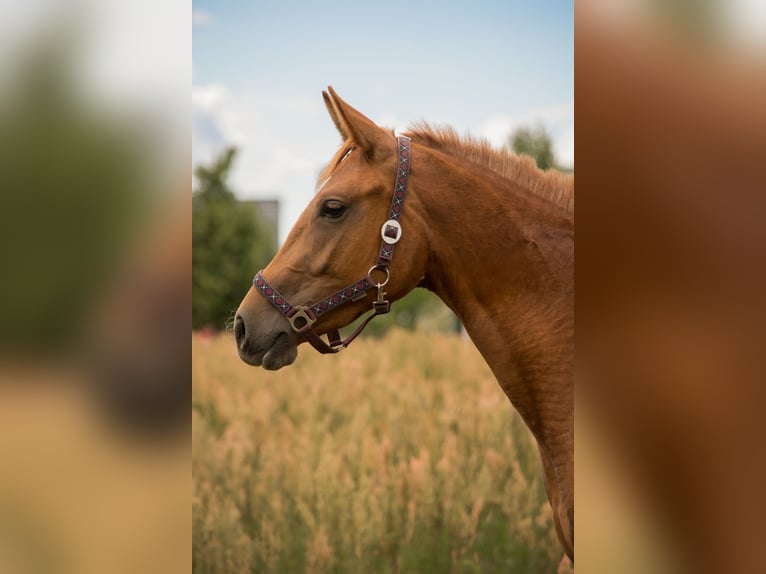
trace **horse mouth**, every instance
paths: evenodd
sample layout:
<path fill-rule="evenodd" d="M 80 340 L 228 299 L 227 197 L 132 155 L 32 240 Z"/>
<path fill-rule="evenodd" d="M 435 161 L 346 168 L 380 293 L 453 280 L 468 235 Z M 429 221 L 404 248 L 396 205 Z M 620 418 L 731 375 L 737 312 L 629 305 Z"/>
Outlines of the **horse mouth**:
<path fill-rule="evenodd" d="M 290 342 L 290 338 L 287 332 L 279 332 L 267 346 L 257 350 L 253 350 L 250 346 L 239 349 L 240 358 L 246 363 L 253 366 L 261 366 L 267 370 L 277 370 L 293 363 L 297 356 L 297 346 Z"/>

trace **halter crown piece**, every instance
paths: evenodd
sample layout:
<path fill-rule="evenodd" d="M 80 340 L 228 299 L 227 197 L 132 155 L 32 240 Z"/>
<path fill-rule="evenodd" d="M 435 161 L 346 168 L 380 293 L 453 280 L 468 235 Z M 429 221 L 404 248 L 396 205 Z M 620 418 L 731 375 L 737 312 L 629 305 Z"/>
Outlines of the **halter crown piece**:
<path fill-rule="evenodd" d="M 341 290 L 311 305 L 293 305 L 263 278 L 262 270 L 257 273 L 253 281 L 255 287 L 286 319 L 294 331 L 303 335 L 310 344 L 321 353 L 336 353 L 349 345 L 362 331 L 373 318 L 390 311 L 390 303 L 386 300 L 383 288 L 390 279 L 389 266 L 392 259 L 395 247 L 402 235 L 400 220 L 403 209 L 409 176 L 411 159 L 410 138 L 400 135 L 397 139 L 398 147 L 398 165 L 392 200 L 387 220 L 383 224 L 380 231 L 382 240 L 377 261 L 370 269 L 367 275 Z M 377 299 L 372 303 L 373 313 L 366 318 L 348 338 L 342 340 L 338 329 L 328 333 L 328 342 L 324 341 L 312 327 L 321 315 L 347 302 L 362 300 L 372 288 L 377 289 Z M 377 271 L 383 273 L 385 277 L 382 282 L 375 281 L 371 275 Z"/>

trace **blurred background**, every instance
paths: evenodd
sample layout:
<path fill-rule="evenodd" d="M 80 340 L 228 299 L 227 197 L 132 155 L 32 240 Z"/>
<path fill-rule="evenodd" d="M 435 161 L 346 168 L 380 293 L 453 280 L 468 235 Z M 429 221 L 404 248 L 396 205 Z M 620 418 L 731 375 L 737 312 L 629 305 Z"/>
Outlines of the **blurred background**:
<path fill-rule="evenodd" d="M 189 342 L 190 274 L 190 155 L 191 9 L 182 2 L 36 1 L 3 3 L 0 24 L 0 406 L 0 572 L 187 572 L 190 566 L 188 425 L 190 360 Z"/>
<path fill-rule="evenodd" d="M 575 6 L 576 99 L 578 171 L 577 196 L 576 316 L 577 374 L 576 438 L 577 564 L 588 572 L 761 572 L 762 519 L 766 504 L 760 487 L 766 476 L 762 435 L 764 319 L 764 255 L 766 200 L 762 161 L 766 154 L 766 15 L 763 2 L 581 0 Z"/>

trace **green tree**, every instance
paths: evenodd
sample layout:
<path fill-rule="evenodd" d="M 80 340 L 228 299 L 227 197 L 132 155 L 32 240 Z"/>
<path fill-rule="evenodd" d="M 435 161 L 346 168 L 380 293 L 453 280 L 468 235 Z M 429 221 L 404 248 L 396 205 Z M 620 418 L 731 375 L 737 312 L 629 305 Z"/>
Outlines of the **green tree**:
<path fill-rule="evenodd" d="M 275 248 L 271 232 L 254 206 L 238 202 L 227 181 L 237 150 L 230 146 L 208 167 L 202 166 L 196 167 L 197 188 L 194 192 L 192 202 L 193 217 L 192 222 L 192 325 L 194 329 L 206 326 L 223 329 L 246 292 L 256 271 L 265 265 L 274 254 Z"/>
<path fill-rule="evenodd" d="M 543 170 L 556 167 L 556 162 L 552 146 L 552 140 L 543 126 L 538 126 L 534 128 L 523 127 L 516 130 L 510 137 L 510 146 L 513 151 L 518 154 L 524 154 L 532 157 L 536 162 L 538 167 Z"/>

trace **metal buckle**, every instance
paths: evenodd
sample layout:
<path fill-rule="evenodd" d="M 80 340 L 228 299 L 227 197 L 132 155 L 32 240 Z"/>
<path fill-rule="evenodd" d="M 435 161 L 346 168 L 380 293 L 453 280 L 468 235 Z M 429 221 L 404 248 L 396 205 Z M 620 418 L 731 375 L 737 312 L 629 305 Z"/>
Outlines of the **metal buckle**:
<path fill-rule="evenodd" d="M 393 219 L 390 219 L 383 224 L 381 228 L 381 236 L 383 241 L 387 244 L 391 245 L 397 243 L 400 239 L 402 235 L 402 228 L 399 222 Z"/>
<path fill-rule="evenodd" d="M 293 308 L 295 312 L 288 316 L 286 318 L 294 331 L 300 333 L 304 330 L 310 327 L 316 322 L 316 318 L 307 306 L 302 306 L 300 305 Z M 306 323 L 297 327 L 296 321 L 302 318 Z"/>

